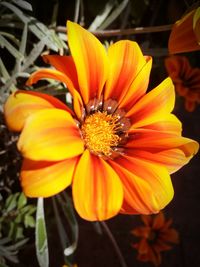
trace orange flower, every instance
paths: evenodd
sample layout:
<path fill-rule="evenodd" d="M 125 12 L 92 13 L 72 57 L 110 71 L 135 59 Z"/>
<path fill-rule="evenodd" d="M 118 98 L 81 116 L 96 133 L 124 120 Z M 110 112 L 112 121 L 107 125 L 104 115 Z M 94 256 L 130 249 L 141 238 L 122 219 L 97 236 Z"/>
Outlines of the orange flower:
<path fill-rule="evenodd" d="M 161 211 L 158 215 L 152 216 L 141 216 L 143 222 L 144 222 L 145 226 L 141 226 L 133 230 L 132 233 L 134 235 L 141 238 L 141 239 L 138 243 L 131 245 L 137 249 L 138 253 L 137 260 L 145 262 L 151 261 L 155 266 L 159 266 L 161 263 L 161 252 L 171 249 L 173 244 L 178 244 L 178 233 L 175 229 L 171 228 L 172 220 L 165 220 L 164 214 Z"/>
<path fill-rule="evenodd" d="M 187 14 L 181 19 L 175 23 L 173 27 L 170 35 L 168 45 L 170 55 L 171 54 L 187 52 L 193 51 L 200 50 L 200 7 L 197 7 L 199 8 L 193 10 Z"/>
<path fill-rule="evenodd" d="M 183 56 L 171 56 L 171 57 L 165 59 L 165 65 L 169 75 L 171 78 L 175 86 L 177 93 L 185 98 L 185 107 L 187 111 L 191 112 L 194 110 L 197 103 L 200 103 L 200 69 L 198 68 L 192 68 L 187 58 Z"/>
<path fill-rule="evenodd" d="M 42 78 L 50 78 L 65 82 L 73 98 L 73 112 L 56 98 L 40 93 L 19 91 L 10 96 L 5 105 L 5 117 L 10 130 L 22 131 L 18 143 L 18 148 L 25 159 L 21 171 L 21 184 L 26 195 L 30 197 L 48 197 L 57 194 L 71 184 L 75 208 L 81 217 L 91 221 L 108 219 L 119 213 L 142 214 L 156 213 L 167 205 L 173 197 L 173 188 L 169 174 L 175 171 L 188 162 L 197 151 L 199 146 L 197 142 L 181 136 L 181 123 L 171 112 L 174 106 L 175 98 L 174 87 L 169 77 L 153 90 L 146 94 L 152 62 L 151 58 L 143 55 L 137 43 L 126 40 L 117 42 L 109 47 L 107 52 L 101 43 L 90 33 L 75 23 L 68 22 L 68 41 L 72 56 L 45 56 L 45 60 L 52 64 L 56 69 L 47 69 L 39 70 L 32 74 L 28 81 L 29 85 L 36 82 Z"/>

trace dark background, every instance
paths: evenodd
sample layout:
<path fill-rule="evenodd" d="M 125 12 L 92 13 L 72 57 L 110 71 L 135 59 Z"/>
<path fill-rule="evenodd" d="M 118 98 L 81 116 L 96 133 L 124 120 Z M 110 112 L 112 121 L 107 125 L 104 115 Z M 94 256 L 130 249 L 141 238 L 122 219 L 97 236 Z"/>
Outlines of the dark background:
<path fill-rule="evenodd" d="M 172 179 L 174 187 L 175 195 L 172 201 L 164 210 L 166 218 L 173 218 L 173 227 L 178 230 L 180 237 L 180 243 L 171 250 L 162 254 L 162 267 L 200 267 L 200 181 L 199 154 L 197 154 L 190 163 L 176 173 L 172 175 Z M 95 224 L 83 220 L 77 215 L 79 226 L 79 240 L 77 250 L 74 256 L 74 260 L 78 265 L 78 267 L 121 267 L 115 251 L 108 237 L 104 231 L 99 235 Z M 149 0 L 147 6 L 139 18 L 134 13 L 134 0 L 131 0 L 129 5 L 116 21 L 111 24 L 109 28 L 116 29 L 123 27 L 126 28 L 138 26 L 151 26 L 169 24 L 173 23 L 185 13 L 187 9 L 197 1 Z M 135 243 L 138 240 L 129 233 L 133 228 L 142 224 L 139 216 L 131 216 L 119 215 L 114 218 L 106 222 L 117 241 L 128 267 L 153 266 L 150 264 L 136 261 L 136 251 L 131 247 L 131 243 Z M 164 60 L 167 54 L 158 55 L 157 51 L 161 48 L 167 49 L 167 44 L 169 32 L 162 33 L 151 33 L 134 36 L 118 37 L 111 38 L 115 41 L 119 38 L 124 39 L 133 39 L 137 41 L 141 44 L 144 50 L 153 52 L 154 62 L 151 75 L 150 84 L 150 90 L 167 76 L 164 66 Z M 33 7 L 33 16 L 48 25 L 51 23 L 52 12 L 55 4 L 59 2 L 57 21 L 57 25 L 65 26 L 66 20 L 73 20 L 74 14 L 75 1 L 35 0 L 30 1 Z M 190 113 L 185 110 L 183 99 L 177 96 L 176 106 L 174 112 L 183 124 L 183 135 L 199 141 L 200 133 L 199 114 L 200 116 L 200 106 L 197 107 L 194 112 Z M 61 267 L 63 263 L 62 253 L 57 233 L 55 229 L 55 223 L 51 223 L 47 221 L 50 255 L 50 267 Z M 103 0 L 84 1 L 84 26 L 87 28 L 107 1 Z M 37 262 L 35 254 L 34 243 L 30 242 L 20 253 L 21 265 L 12 265 L 19 267 L 37 267 Z M 194 66 L 199 66 L 199 52 L 187 54 Z M 46 207 L 51 211 L 51 204 L 50 200 L 46 200 Z M 124 21 L 125 13 L 128 18 Z M 100 40 L 105 41 L 105 37 Z M 148 46 L 144 46 L 147 42 Z"/>

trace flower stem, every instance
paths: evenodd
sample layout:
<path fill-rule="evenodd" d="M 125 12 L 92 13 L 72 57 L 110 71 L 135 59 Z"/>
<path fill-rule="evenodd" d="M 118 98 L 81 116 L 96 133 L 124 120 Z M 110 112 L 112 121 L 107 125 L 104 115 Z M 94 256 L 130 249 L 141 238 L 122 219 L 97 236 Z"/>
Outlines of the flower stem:
<path fill-rule="evenodd" d="M 105 37 L 123 35 L 137 34 L 152 33 L 159 32 L 170 31 L 172 28 L 173 24 L 169 24 L 167 25 L 152 26 L 146 27 L 140 27 L 124 29 L 103 30 L 91 31 L 93 34 L 99 37 Z M 66 32 L 66 27 L 60 26 L 58 26 L 54 29 L 58 32 Z"/>
<path fill-rule="evenodd" d="M 115 249 L 116 253 L 117 254 L 122 267 L 127 267 L 127 265 L 126 264 L 123 256 L 115 239 L 113 235 L 107 225 L 106 222 L 102 221 L 100 223 L 104 229 L 110 240 L 113 245 L 114 249 Z"/>

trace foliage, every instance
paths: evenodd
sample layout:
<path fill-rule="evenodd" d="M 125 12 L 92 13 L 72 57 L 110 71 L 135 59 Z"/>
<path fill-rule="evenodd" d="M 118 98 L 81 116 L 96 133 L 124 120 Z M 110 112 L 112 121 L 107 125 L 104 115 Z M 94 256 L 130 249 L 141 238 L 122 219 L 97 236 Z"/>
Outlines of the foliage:
<path fill-rule="evenodd" d="M 4 202 L 2 196 L 0 202 L 0 257 L 8 259 L 13 262 L 17 262 L 17 257 L 16 255 L 18 251 L 28 240 L 28 238 L 25 238 L 25 229 L 31 227 L 31 228 L 35 227 L 35 223 L 34 214 L 36 209 L 35 205 L 27 204 L 27 199 L 23 193 L 15 193 L 9 195 Z"/>
<path fill-rule="evenodd" d="M 26 228 L 31 227 L 35 227 L 35 221 L 33 216 L 35 211 L 36 210 L 35 205 L 27 204 L 27 199 L 23 193 L 13 193 L 15 194 L 10 194 L 6 199 L 4 204 L 2 200 L 0 203 L 1 210 L 0 215 L 1 213 L 0 222 L 0 236 L 7 236 L 11 239 L 15 241 L 20 240 L 18 239 L 24 238 L 24 227 Z"/>
<path fill-rule="evenodd" d="M 12 57 L 14 57 L 14 66 L 10 70 L 10 66 L 6 66 L 7 58 L 4 60 L 0 59 L 0 71 L 1 77 L 0 81 L 2 85 L 0 96 L 1 103 L 3 103 L 10 92 L 16 89 L 18 79 L 28 77 L 30 72 L 38 68 L 35 64 L 36 60 L 45 49 L 50 49 L 56 52 L 62 53 L 63 50 L 67 48 L 65 43 L 55 32 L 55 30 L 49 28 L 35 18 L 30 15 L 29 14 L 32 9 L 31 5 L 27 2 L 22 0 L 17 0 L 4 1 L 0 0 L 0 45 L 3 50 L 7 50 Z M 34 40 L 32 43 L 30 38 Z"/>
<path fill-rule="evenodd" d="M 18 263 L 19 261 L 17 257 L 17 254 L 18 252 L 24 245 L 28 240 L 28 238 L 26 238 L 17 242 L 13 243 L 11 239 L 7 237 L 0 239 L 0 266 L 3 267 L 7 267 L 6 263 L 5 265 L 5 260 L 9 260 L 9 261 L 14 263 Z"/>

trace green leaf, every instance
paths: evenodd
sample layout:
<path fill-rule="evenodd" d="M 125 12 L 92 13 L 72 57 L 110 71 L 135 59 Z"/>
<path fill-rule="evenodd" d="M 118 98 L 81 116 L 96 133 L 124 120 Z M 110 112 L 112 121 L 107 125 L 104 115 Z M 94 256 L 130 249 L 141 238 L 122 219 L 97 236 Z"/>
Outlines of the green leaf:
<path fill-rule="evenodd" d="M 17 226 L 14 235 L 15 233 L 15 238 L 13 239 L 17 240 L 22 239 L 24 237 L 23 232 L 23 227 L 19 226 Z"/>
<path fill-rule="evenodd" d="M 45 37 L 41 40 L 35 45 L 34 46 L 27 58 L 25 59 L 23 67 L 23 71 L 27 69 L 30 65 L 34 63 L 34 61 L 38 58 L 45 46 L 46 40 L 45 42 L 46 37 Z"/>
<path fill-rule="evenodd" d="M 34 216 L 31 216 L 27 214 L 26 213 L 24 220 L 24 224 L 26 228 L 29 227 L 30 227 L 34 228 L 35 226 L 35 221 L 33 217 Z"/>
<path fill-rule="evenodd" d="M 46 36 L 45 43 L 50 49 L 51 49 L 57 52 L 59 47 L 53 42 L 51 31 L 42 23 L 33 17 L 29 16 L 25 14 L 18 8 L 10 3 L 4 1 L 0 3 L 9 9 L 14 13 L 15 13 L 18 18 L 25 24 L 27 24 L 30 31 L 40 40 L 45 38 Z"/>
<path fill-rule="evenodd" d="M 19 39 L 15 38 L 17 37 L 12 34 L 4 31 L 0 31 L 0 35 L 1 35 L 7 38 L 13 42 L 13 43 L 17 45 L 18 48 L 20 41 L 19 43 Z"/>
<path fill-rule="evenodd" d="M 89 27 L 88 30 L 93 31 L 94 31 L 101 26 L 101 25 L 105 20 L 106 19 L 113 8 L 114 2 L 113 0 L 110 0 L 104 7 L 103 11 L 98 15 L 96 17 Z"/>
<path fill-rule="evenodd" d="M 27 24 L 25 24 L 24 27 L 21 40 L 20 47 L 19 51 L 23 54 L 25 54 L 26 48 L 27 39 L 28 29 Z"/>
<path fill-rule="evenodd" d="M 30 215 L 34 213 L 36 209 L 37 208 L 33 205 L 28 205 L 29 210 L 28 210 L 27 214 Z"/>
<path fill-rule="evenodd" d="M 26 24 L 27 22 L 28 24 L 29 20 L 27 16 L 18 8 L 14 5 L 10 3 L 4 1 L 0 3 L 2 5 L 6 7 L 12 11 L 22 22 Z"/>
<path fill-rule="evenodd" d="M 13 194 L 9 196 L 6 200 L 5 207 L 6 211 L 8 212 L 14 209 L 17 205 L 17 199 L 19 195 L 19 193 L 15 193 L 17 194 Z"/>
<path fill-rule="evenodd" d="M 82 0 L 76 0 L 75 3 L 75 9 L 74 20 L 73 21 L 77 23 L 78 21 L 80 11 L 81 1 Z"/>
<path fill-rule="evenodd" d="M 15 263 L 19 263 L 17 256 L 18 250 L 20 250 L 24 244 L 28 241 L 28 238 L 21 240 L 13 244 L 13 241 L 9 238 L 5 237 L 7 238 L 4 238 L 0 239 L 0 262 L 3 258 L 4 259 L 7 259 L 12 262 Z M 3 263 L 1 261 L 0 264 L 0 267 L 2 267 L 5 265 L 1 265 Z"/>
<path fill-rule="evenodd" d="M 22 222 L 23 218 L 24 217 L 20 214 L 18 214 L 14 221 L 17 225 L 18 224 Z"/>
<path fill-rule="evenodd" d="M 19 224 L 14 221 L 15 222 L 12 222 L 10 223 L 10 227 L 8 235 L 12 240 L 18 240 L 23 238 L 24 237 L 23 232 L 23 227 L 19 225 Z"/>
<path fill-rule="evenodd" d="M 10 77 L 10 76 L 2 60 L 1 59 L 0 57 L 0 73 L 2 77 L 3 77 L 5 81 L 9 79 Z"/>
<path fill-rule="evenodd" d="M 68 197 L 66 192 L 65 191 L 62 195 L 64 199 L 64 201 L 59 194 L 58 196 L 57 194 L 57 198 L 62 209 L 63 213 L 67 220 L 69 224 L 72 234 L 72 241 L 71 245 L 65 248 L 64 253 L 65 256 L 69 256 L 72 254 L 73 254 L 77 247 L 78 239 L 78 224 L 75 215 L 72 203 L 71 204 L 71 199 Z"/>
<path fill-rule="evenodd" d="M 19 209 L 23 207 L 27 204 L 27 199 L 23 192 L 22 192 L 19 197 L 18 200 L 17 209 Z"/>
<path fill-rule="evenodd" d="M 98 27 L 99 30 L 103 30 L 109 26 L 121 13 L 127 5 L 129 1 L 130 0 L 124 0 L 119 4 L 117 6 L 111 13 L 107 18 L 101 25 L 102 26 Z"/>
<path fill-rule="evenodd" d="M 29 11 L 32 11 L 32 7 L 31 4 L 26 1 L 20 0 L 12 0 L 13 3 L 17 5 L 21 8 Z"/>
<path fill-rule="evenodd" d="M 15 224 L 12 220 L 12 222 L 10 222 L 9 229 L 8 237 L 11 238 L 14 236 L 15 228 Z"/>
<path fill-rule="evenodd" d="M 44 205 L 43 198 L 38 198 L 37 208 L 36 217 L 36 232 L 35 230 L 36 238 L 36 251 L 38 262 L 40 266 L 41 267 L 48 267 L 49 265 L 49 259 L 48 246 L 47 237 L 45 220 L 44 213 Z"/>
<path fill-rule="evenodd" d="M 9 42 L 8 42 L 6 38 L 4 38 L 1 34 L 0 37 L 0 45 L 2 48 L 6 48 L 14 57 L 18 59 L 22 59 L 24 57 L 22 53 L 21 53 Z"/>

